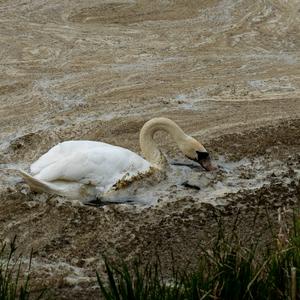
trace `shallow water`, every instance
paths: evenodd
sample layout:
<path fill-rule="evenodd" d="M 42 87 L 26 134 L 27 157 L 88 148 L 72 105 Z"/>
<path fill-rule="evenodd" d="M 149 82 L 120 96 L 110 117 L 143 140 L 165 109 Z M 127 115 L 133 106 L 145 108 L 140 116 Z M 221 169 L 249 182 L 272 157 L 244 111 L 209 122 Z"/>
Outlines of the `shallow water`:
<path fill-rule="evenodd" d="M 202 167 L 196 164 L 185 161 L 170 161 L 165 177 L 158 182 L 144 181 L 142 180 L 133 186 L 121 191 L 117 194 L 108 198 L 104 198 L 97 202 L 92 203 L 100 206 L 118 203 L 138 204 L 146 207 L 160 205 L 165 205 L 165 203 L 188 197 L 193 197 L 193 202 L 203 203 L 204 202 L 216 205 L 226 205 L 226 199 L 224 199 L 227 194 L 232 194 L 241 192 L 247 190 L 255 190 L 269 184 L 275 177 L 283 183 L 288 185 L 294 180 L 299 180 L 299 165 L 293 167 L 293 175 L 290 174 L 291 167 L 279 160 L 268 160 L 263 157 L 258 157 L 251 159 L 244 159 L 237 161 L 229 161 L 223 155 L 214 161 L 218 166 L 218 171 L 210 172 L 204 171 Z"/>

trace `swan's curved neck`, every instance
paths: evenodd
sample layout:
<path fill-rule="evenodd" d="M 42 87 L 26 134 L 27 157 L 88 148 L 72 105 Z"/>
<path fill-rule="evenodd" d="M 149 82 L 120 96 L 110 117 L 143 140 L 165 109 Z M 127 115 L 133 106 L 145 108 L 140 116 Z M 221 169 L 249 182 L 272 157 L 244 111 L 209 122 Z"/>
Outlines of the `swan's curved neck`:
<path fill-rule="evenodd" d="M 158 168 L 162 168 L 166 162 L 166 158 L 159 149 L 153 138 L 155 133 L 161 130 L 166 132 L 170 134 L 173 139 L 177 144 L 181 148 L 188 136 L 184 133 L 182 129 L 174 122 L 169 119 L 165 118 L 153 118 L 144 124 L 140 132 L 140 146 L 143 154 L 146 159 L 154 166 Z"/>

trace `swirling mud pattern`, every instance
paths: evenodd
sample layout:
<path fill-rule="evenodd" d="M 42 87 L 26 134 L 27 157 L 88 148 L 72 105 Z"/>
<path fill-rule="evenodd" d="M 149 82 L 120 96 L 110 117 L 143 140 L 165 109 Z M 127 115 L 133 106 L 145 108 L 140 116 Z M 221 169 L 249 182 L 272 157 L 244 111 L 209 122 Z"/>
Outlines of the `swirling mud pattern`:
<path fill-rule="evenodd" d="M 170 250 L 179 265 L 194 264 L 191 248 L 196 252 L 200 240 L 209 244 L 217 229 L 216 216 L 221 216 L 230 227 L 236 214 L 240 214 L 239 230 L 246 236 L 260 233 L 260 238 L 268 240 L 267 228 L 270 222 L 276 226 L 278 210 L 290 211 L 299 204 L 300 190 L 300 2 L 296 0 L 253 1 L 243 0 L 213 0 L 207 1 L 185 0 L 119 0 L 88 0 L 84 1 L 72 0 L 0 0 L 0 240 L 9 241 L 16 235 L 20 250 L 26 259 L 33 248 L 32 275 L 32 286 L 51 286 L 55 299 L 94 299 L 99 292 L 95 287 L 95 270 L 103 271 L 102 254 L 108 254 L 128 261 L 138 256 L 149 258 L 159 252 L 164 270 L 170 269 Z M 149 177 L 127 186 L 105 202 L 87 205 L 61 197 L 32 193 L 19 176 L 17 169 L 28 170 L 31 163 L 57 143 L 72 139 L 98 140 L 124 147 L 139 153 L 139 130 L 148 119 L 160 116 L 172 119 L 187 133 L 201 141 L 219 167 L 218 171 L 207 172 L 183 156 L 169 137 L 162 133 L 156 134 L 155 139 L 168 158 L 169 164 L 165 175 L 158 178 Z M 256 226 L 250 226 L 254 215 L 258 216 Z"/>

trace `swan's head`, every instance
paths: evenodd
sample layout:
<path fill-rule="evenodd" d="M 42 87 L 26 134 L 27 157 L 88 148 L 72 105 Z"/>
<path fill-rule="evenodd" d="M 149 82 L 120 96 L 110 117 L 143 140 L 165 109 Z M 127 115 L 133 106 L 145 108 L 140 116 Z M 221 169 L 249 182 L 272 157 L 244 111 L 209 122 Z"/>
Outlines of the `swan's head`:
<path fill-rule="evenodd" d="M 206 171 L 210 171 L 218 169 L 217 168 L 217 167 L 213 165 L 209 154 L 203 145 L 200 143 L 195 139 L 189 136 L 188 136 L 185 141 L 180 147 L 185 156 L 190 159 L 200 164 Z"/>

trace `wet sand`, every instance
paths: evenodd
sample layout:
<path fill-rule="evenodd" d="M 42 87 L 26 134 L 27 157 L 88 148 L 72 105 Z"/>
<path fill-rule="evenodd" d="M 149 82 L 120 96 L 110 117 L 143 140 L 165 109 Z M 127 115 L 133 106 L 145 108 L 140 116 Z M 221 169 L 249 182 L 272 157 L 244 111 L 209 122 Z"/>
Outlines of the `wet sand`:
<path fill-rule="evenodd" d="M 17 233 L 21 253 L 28 257 L 30 250 L 34 249 L 33 269 L 34 285 L 52 285 L 56 299 L 90 298 L 96 294 L 94 269 L 103 269 L 102 253 L 130 260 L 135 256 L 150 257 L 159 251 L 167 273 L 173 252 L 178 264 L 184 266 L 187 261 L 193 262 L 199 242 L 210 243 L 217 231 L 216 217 L 221 216 L 230 229 L 238 212 L 240 216 L 240 230 L 243 235 L 261 236 L 267 242 L 270 236 L 268 229 L 270 219 L 276 228 L 279 208 L 289 211 L 298 206 L 300 195 L 300 6 L 297 0 L 279 1 L 128 1 L 0 1 L 0 142 L 0 238 L 8 241 Z M 118 199 L 129 203 L 94 206 L 85 206 L 76 201 L 32 193 L 19 177 L 16 168 L 28 169 L 30 164 L 58 142 L 71 139 L 101 140 L 139 152 L 138 134 L 145 121 L 158 116 L 169 117 L 175 121 L 189 134 L 200 140 L 211 153 L 220 168 L 218 172 L 208 173 L 199 168 L 171 164 L 164 179 L 154 184 L 146 180 L 129 188 Z M 171 163 L 189 163 L 178 150 L 170 138 L 158 133 L 156 139 Z M 259 220 L 253 227 L 253 219 Z"/>

